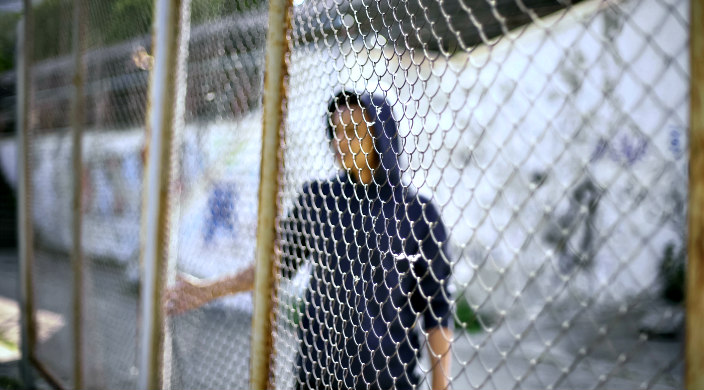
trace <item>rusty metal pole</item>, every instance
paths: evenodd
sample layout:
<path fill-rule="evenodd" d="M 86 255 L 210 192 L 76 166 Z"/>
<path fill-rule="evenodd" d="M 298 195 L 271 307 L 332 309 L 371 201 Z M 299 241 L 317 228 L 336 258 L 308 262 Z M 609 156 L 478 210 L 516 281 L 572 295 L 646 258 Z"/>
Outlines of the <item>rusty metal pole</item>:
<path fill-rule="evenodd" d="M 185 84 L 184 80 L 187 52 L 190 0 L 156 0 L 153 25 L 153 46 L 154 62 L 151 72 L 147 121 L 147 159 L 145 169 L 142 227 L 141 258 L 143 269 L 140 302 L 140 344 L 138 389 L 159 389 L 163 387 L 164 310 L 162 300 L 166 279 L 171 242 L 169 238 L 171 193 L 176 166 L 173 157 L 175 135 L 183 126 L 183 115 L 185 104 Z"/>
<path fill-rule="evenodd" d="M 704 390 L 704 7 L 703 0 L 692 0 L 690 4 L 690 64 L 691 68 L 690 125 L 689 204 L 688 226 L 689 232 L 686 301 L 685 388 L 693 390 Z"/>
<path fill-rule="evenodd" d="M 85 70 L 83 59 L 85 49 L 84 6 L 83 0 L 73 0 L 73 23 L 72 40 L 74 59 L 74 65 L 72 113 L 72 181 L 72 226 L 72 247 L 71 254 L 73 277 L 73 305 L 74 381 L 73 388 L 78 389 L 84 388 L 83 352 L 83 302 L 84 266 L 82 248 L 82 180 L 83 165 L 82 160 L 82 137 L 83 133 L 85 100 L 84 91 L 84 78 Z"/>
<path fill-rule="evenodd" d="M 23 0 L 24 16 L 18 25 L 17 60 L 16 68 L 17 76 L 17 105 L 17 128 L 18 183 L 17 196 L 18 218 L 19 282 L 20 289 L 19 296 L 21 331 L 21 344 L 22 358 L 20 366 L 21 376 L 25 388 L 34 388 L 34 383 L 32 371 L 32 361 L 36 339 L 36 326 L 34 308 L 33 279 L 32 271 L 34 262 L 33 241 L 33 228 L 31 206 L 31 187 L 30 144 L 31 131 L 29 117 L 31 88 L 30 87 L 33 52 L 32 32 L 33 28 L 32 5 L 31 0 Z"/>
<path fill-rule="evenodd" d="M 254 294 L 254 310 L 252 322 L 252 337 L 250 377 L 252 390 L 261 390 L 271 388 L 270 377 L 273 352 L 272 315 L 275 308 L 273 303 L 275 260 L 277 201 L 280 160 L 280 137 L 284 122 L 285 88 L 285 77 L 287 73 L 286 55 L 289 48 L 286 35 L 290 27 L 290 13 L 292 6 L 292 0 L 270 0 L 264 81 L 262 143 L 260 174 L 257 234 L 255 287 Z"/>

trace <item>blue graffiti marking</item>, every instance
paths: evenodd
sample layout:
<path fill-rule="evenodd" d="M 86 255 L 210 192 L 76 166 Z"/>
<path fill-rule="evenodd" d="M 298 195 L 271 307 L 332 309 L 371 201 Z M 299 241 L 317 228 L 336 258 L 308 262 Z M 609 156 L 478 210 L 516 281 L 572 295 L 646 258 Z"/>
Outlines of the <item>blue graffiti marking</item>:
<path fill-rule="evenodd" d="M 208 199 L 208 208 L 207 219 L 204 226 L 204 239 L 207 244 L 211 241 L 218 230 L 223 230 L 227 232 L 233 233 L 234 229 L 234 223 L 235 213 L 234 206 L 236 195 L 233 186 L 228 184 L 216 184 Z"/>
<path fill-rule="evenodd" d="M 636 162 L 640 160 L 645 154 L 647 150 L 648 140 L 644 137 L 638 137 L 634 140 L 629 140 L 627 136 L 624 135 L 621 139 L 620 149 L 621 155 L 622 155 L 627 166 L 632 166 Z"/>
<path fill-rule="evenodd" d="M 605 155 L 607 150 L 609 146 L 608 141 L 602 138 L 600 138 L 597 143 L 593 152 L 590 158 L 590 162 L 594 162 L 599 160 Z"/>
<path fill-rule="evenodd" d="M 686 137 L 685 132 L 686 128 L 682 126 L 670 126 L 668 148 L 674 157 L 677 159 L 681 158 L 684 154 L 686 147 L 687 140 L 684 138 Z"/>
<path fill-rule="evenodd" d="M 590 158 L 590 162 L 594 162 L 600 160 L 606 156 L 612 161 L 630 167 L 640 160 L 646 155 L 648 147 L 648 139 L 643 136 L 630 137 L 623 134 L 618 140 L 616 145 L 610 140 L 603 138 L 599 138 Z"/>

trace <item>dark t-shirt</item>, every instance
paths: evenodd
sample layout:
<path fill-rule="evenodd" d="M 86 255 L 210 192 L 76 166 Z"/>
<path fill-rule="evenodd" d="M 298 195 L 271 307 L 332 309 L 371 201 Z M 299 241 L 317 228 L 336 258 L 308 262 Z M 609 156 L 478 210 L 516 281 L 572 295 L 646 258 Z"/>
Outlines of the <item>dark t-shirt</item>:
<path fill-rule="evenodd" d="M 298 366 L 300 387 L 406 389 L 420 381 L 414 373 L 421 347 L 416 328 L 422 323 L 426 331 L 438 326 L 447 326 L 451 315 L 448 287 L 451 265 L 443 246 L 446 242 L 446 232 L 434 205 L 412 190 L 399 185 L 354 185 L 345 174 L 328 181 L 311 182 L 304 187 L 293 210 L 283 222 L 282 271 L 290 276 L 306 257 L 312 264 L 311 278 L 298 328 L 299 342 Z"/>

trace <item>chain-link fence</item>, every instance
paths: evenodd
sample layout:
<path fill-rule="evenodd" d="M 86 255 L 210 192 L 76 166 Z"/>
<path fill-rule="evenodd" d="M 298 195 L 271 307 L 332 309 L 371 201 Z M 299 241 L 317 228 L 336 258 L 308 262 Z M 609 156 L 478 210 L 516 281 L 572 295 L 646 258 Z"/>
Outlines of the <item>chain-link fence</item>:
<path fill-rule="evenodd" d="M 54 380 L 73 386 L 75 379 L 71 360 L 58 358 L 54 351 L 72 351 L 73 312 L 75 307 L 72 297 L 72 272 L 70 260 L 65 254 L 53 254 L 53 248 L 70 248 L 71 236 L 72 212 L 71 203 L 71 174 L 57 174 L 57 172 L 71 172 L 71 120 L 70 116 L 72 93 L 70 57 L 64 59 L 60 67 L 40 55 L 50 46 L 53 54 L 62 53 L 69 56 L 72 49 L 72 13 L 70 8 L 57 8 L 55 13 L 36 12 L 30 33 L 37 36 L 45 24 L 52 23 L 56 31 L 46 45 L 34 41 L 34 50 L 30 54 L 36 59 L 33 67 L 28 70 L 29 83 L 28 90 L 29 105 L 35 110 L 29 114 L 28 133 L 27 170 L 33 173 L 28 177 L 29 193 L 25 201 L 29 202 L 32 220 L 39 220 L 50 214 L 45 224 L 35 224 L 33 244 L 44 243 L 48 251 L 39 253 L 34 247 L 35 260 L 30 269 L 36 289 L 32 292 L 36 314 L 36 335 L 35 358 L 44 369 L 54 375 Z"/>
<path fill-rule="evenodd" d="M 270 348 L 266 356 L 270 388 L 683 388 L 684 290 L 687 237 L 689 98 L 689 2 L 683 0 L 543 1 L 534 0 L 348 1 L 295 0 L 287 9 L 282 109 L 276 178 L 273 253 L 262 254 L 261 182 L 266 179 L 262 119 L 272 118 L 262 105 L 264 79 L 268 28 L 269 3 L 256 0 L 191 0 L 179 11 L 188 18 L 174 29 L 188 38 L 170 72 L 185 99 L 175 101 L 171 157 L 163 158 L 169 191 L 153 187 L 145 172 L 157 148 L 150 115 L 159 105 L 154 43 L 163 32 L 154 2 L 143 0 L 98 2 L 47 0 L 34 6 L 29 91 L 29 202 L 35 239 L 31 287 L 39 333 L 33 352 L 35 363 L 62 387 L 124 388 L 142 385 L 138 378 L 156 374 L 165 388 L 249 388 L 251 363 L 258 338 L 252 335 L 254 269 L 255 261 L 274 261 Z M 155 269 L 167 288 L 151 297 L 147 243 L 150 197 L 161 190 L 168 202 L 165 254 L 168 266 Z M 144 302 L 162 296 L 167 316 L 156 324 L 162 341 L 146 343 L 138 336 L 150 331 Z M 0 148 L 3 170 L 12 184 L 14 140 L 4 140 Z M 75 255 L 74 203 L 76 177 L 80 183 L 80 254 Z M 151 373 L 140 352 L 155 347 L 159 366 Z M 72 159 L 74 130 L 81 136 L 80 173 Z M 76 28 L 84 32 L 83 40 L 71 37 Z M 77 4 L 84 17 L 73 16 Z"/>
<path fill-rule="evenodd" d="M 214 280 L 240 271 L 253 263 L 256 238 L 258 171 L 261 125 L 261 95 L 266 29 L 266 3 L 259 1 L 212 2 L 202 0 L 191 3 L 191 32 L 188 52 L 186 112 L 186 123 L 180 148 L 174 151 L 180 168 L 178 200 L 180 211 L 177 223 L 178 245 L 176 259 L 179 272 L 207 280 Z M 175 388 L 248 388 L 252 299 L 248 293 L 222 299 L 172 318 L 169 329 L 171 354 L 167 369 L 171 386 Z"/>
<path fill-rule="evenodd" d="M 280 327 L 277 354 L 299 369 L 278 371 L 279 376 L 307 388 L 407 387 L 446 383 L 453 388 L 613 388 L 681 386 L 682 287 L 684 281 L 688 97 L 687 3 L 654 1 L 584 2 L 561 10 L 560 4 L 547 2 L 337 3 L 306 1 L 294 9 L 282 188 L 282 265 L 289 276 L 301 258 L 309 258 L 308 281 L 298 288 L 282 288 L 278 295 L 281 313 L 295 313 Z M 362 158 L 348 158 L 356 147 Z M 446 366 L 435 354 L 447 354 Z"/>

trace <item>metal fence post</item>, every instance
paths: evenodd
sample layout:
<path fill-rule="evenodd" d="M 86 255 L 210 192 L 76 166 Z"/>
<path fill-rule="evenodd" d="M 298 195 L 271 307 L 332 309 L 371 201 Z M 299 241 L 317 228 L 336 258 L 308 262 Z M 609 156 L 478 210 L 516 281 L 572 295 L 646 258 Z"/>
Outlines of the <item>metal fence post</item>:
<path fill-rule="evenodd" d="M 17 103 L 17 107 L 18 177 L 17 204 L 18 210 L 18 236 L 20 287 L 19 298 L 21 325 L 21 344 L 22 358 L 20 367 L 22 380 L 26 388 L 34 388 L 32 369 L 32 362 L 36 337 L 36 328 L 34 312 L 33 279 L 32 271 L 34 262 L 33 243 L 33 228 L 31 206 L 31 171 L 29 165 L 29 144 L 30 130 L 29 115 L 31 70 L 33 49 L 32 40 L 32 28 L 33 24 L 31 0 L 23 0 L 24 16 L 18 25 L 17 60 L 16 68 L 17 76 Z"/>
<path fill-rule="evenodd" d="M 169 253 L 169 203 L 174 164 L 172 157 L 174 134 L 179 126 L 183 126 L 183 108 L 185 98 L 180 81 L 185 69 L 185 58 L 187 54 L 188 28 L 182 30 L 182 25 L 187 22 L 189 0 L 155 0 L 153 28 L 153 42 L 154 64 L 150 78 L 148 111 L 147 118 L 147 159 L 145 169 L 142 229 L 141 258 L 143 269 L 140 302 L 140 340 L 138 389 L 162 389 L 163 374 L 164 314 L 162 299 Z"/>
<path fill-rule="evenodd" d="M 690 125 L 689 211 L 689 233 L 686 302 L 686 338 L 685 389 L 704 389 L 704 329 L 704 5 L 701 0 L 693 0 L 690 5 L 690 64 L 691 68 Z"/>
<path fill-rule="evenodd" d="M 266 46 L 266 59 L 264 79 L 263 107 L 262 148 L 261 156 L 256 253 L 256 266 L 254 300 L 254 310 L 252 322 L 251 381 L 251 388 L 257 390 L 270 388 L 270 369 L 273 346 L 273 339 L 271 321 L 273 310 L 273 280 L 276 233 L 277 199 L 279 179 L 280 155 L 280 135 L 283 128 L 285 96 L 285 76 L 287 72 L 286 54 L 289 48 L 286 38 L 290 25 L 290 10 L 292 6 L 291 0 L 270 0 L 269 5 L 269 19 Z"/>
<path fill-rule="evenodd" d="M 84 116 L 84 67 L 83 63 L 85 26 L 83 9 L 84 5 L 82 0 L 73 0 L 73 15 L 72 42 L 74 58 L 74 75 L 73 79 L 74 93 L 72 103 L 72 188 L 72 248 L 71 252 L 73 280 L 73 330 L 74 352 L 74 388 L 79 389 L 84 388 L 83 351 L 83 279 L 84 265 L 82 250 L 82 173 L 83 169 L 82 158 L 82 139 Z"/>

